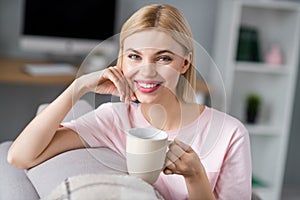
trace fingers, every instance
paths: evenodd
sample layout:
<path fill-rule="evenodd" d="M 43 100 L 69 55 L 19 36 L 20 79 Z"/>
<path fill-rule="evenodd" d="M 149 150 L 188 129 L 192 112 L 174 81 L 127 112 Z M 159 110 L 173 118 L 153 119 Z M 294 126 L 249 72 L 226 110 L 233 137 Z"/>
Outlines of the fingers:
<path fill-rule="evenodd" d="M 187 152 L 190 152 L 192 149 L 190 146 L 175 138 L 174 141 L 174 143 L 178 145 L 180 147 L 182 147 L 180 148 Z"/>
<path fill-rule="evenodd" d="M 110 68 L 105 69 L 103 76 L 103 77 L 108 79 L 113 83 L 117 90 L 117 93 L 112 95 L 119 95 L 120 97 L 120 99 L 122 102 L 126 94 L 126 85 L 124 79 L 120 74 L 117 69 L 113 67 L 108 67 Z"/>
<path fill-rule="evenodd" d="M 177 169 L 176 168 L 176 163 L 177 165 L 180 161 L 181 155 L 182 157 L 185 153 L 185 150 L 178 145 L 178 140 L 174 140 L 174 142 L 169 145 L 169 151 L 167 152 L 165 166 L 170 169 L 173 170 Z M 183 146 L 181 143 L 180 144 Z"/>
<path fill-rule="evenodd" d="M 172 143 L 169 147 L 169 151 L 167 155 L 168 159 L 169 159 L 173 162 L 176 162 L 185 152 L 185 150 L 180 147 L 182 146 L 179 146 L 176 142 L 175 140 L 174 143 Z"/>
<path fill-rule="evenodd" d="M 103 77 L 109 79 L 114 85 L 117 90 L 117 94 L 113 94 L 120 96 L 120 100 L 123 101 L 127 102 L 131 100 L 135 100 L 134 97 L 135 97 L 133 92 L 128 81 L 124 76 L 120 68 L 116 67 L 110 67 L 104 70 Z"/>
<path fill-rule="evenodd" d="M 175 138 L 174 142 L 169 145 L 169 151 L 167 152 L 165 166 L 164 173 L 167 174 L 183 174 L 187 173 L 185 172 L 189 167 L 186 162 L 188 159 L 186 158 L 192 156 L 189 154 L 193 153 L 193 149 L 188 145 L 176 139 Z"/>
<path fill-rule="evenodd" d="M 170 175 L 168 174 L 173 174 L 172 170 L 171 170 L 167 168 L 165 168 L 164 171 L 165 174 Z"/>

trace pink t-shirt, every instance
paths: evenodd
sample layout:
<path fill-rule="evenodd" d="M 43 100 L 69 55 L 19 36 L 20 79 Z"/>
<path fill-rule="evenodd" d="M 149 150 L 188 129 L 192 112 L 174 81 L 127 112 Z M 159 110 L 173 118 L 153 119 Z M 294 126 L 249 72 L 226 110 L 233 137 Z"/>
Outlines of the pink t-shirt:
<path fill-rule="evenodd" d="M 204 110 L 196 120 L 179 130 L 166 131 L 169 135 L 169 139 L 177 138 L 183 142 L 191 146 L 200 158 L 202 163 L 205 168 L 211 187 L 215 195 L 216 199 L 235 200 L 244 200 L 251 199 L 251 181 L 252 175 L 250 145 L 248 132 L 240 121 L 222 112 L 206 106 Z M 126 143 L 125 130 L 131 127 L 149 127 L 150 125 L 144 118 L 140 109 L 140 104 L 134 103 L 127 104 L 121 103 L 104 103 L 94 110 L 75 120 L 63 124 L 63 126 L 70 128 L 77 132 L 91 147 L 98 147 L 105 146 L 115 151 L 121 156 L 125 158 L 126 153 L 125 148 Z M 183 176 L 179 175 L 166 175 L 162 173 L 154 185 L 154 187 L 167 199 L 188 199 L 188 193 Z"/>

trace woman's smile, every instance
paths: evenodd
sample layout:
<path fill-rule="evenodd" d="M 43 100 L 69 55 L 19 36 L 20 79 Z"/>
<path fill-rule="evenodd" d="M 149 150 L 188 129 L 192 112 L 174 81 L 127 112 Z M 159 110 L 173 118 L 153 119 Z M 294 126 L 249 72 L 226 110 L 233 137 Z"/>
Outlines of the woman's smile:
<path fill-rule="evenodd" d="M 151 93 L 159 89 L 162 83 L 161 81 L 142 80 L 135 80 L 134 82 L 136 83 L 136 87 L 140 92 L 145 93 Z"/>

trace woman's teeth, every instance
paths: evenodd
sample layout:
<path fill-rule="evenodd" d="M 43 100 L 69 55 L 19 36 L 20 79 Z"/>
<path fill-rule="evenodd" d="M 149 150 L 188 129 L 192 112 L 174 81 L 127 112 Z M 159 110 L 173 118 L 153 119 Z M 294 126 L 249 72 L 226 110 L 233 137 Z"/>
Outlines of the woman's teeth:
<path fill-rule="evenodd" d="M 140 86 L 144 88 L 155 88 L 153 87 L 157 86 L 157 84 L 149 83 L 151 84 L 147 83 L 139 83 L 139 87 Z"/>

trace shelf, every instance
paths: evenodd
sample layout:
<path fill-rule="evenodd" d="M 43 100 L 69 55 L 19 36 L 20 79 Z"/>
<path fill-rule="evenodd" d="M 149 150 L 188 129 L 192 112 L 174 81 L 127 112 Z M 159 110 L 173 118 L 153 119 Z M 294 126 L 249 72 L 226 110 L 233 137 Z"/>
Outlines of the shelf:
<path fill-rule="evenodd" d="M 288 71 L 287 66 L 283 65 L 277 65 L 279 66 L 262 63 L 250 62 L 243 62 L 237 61 L 235 71 L 240 72 L 244 72 L 261 73 L 279 75 L 287 75 L 288 73 Z"/>
<path fill-rule="evenodd" d="M 250 135 L 254 135 L 269 136 L 274 136 L 279 135 L 279 132 L 277 128 L 273 126 L 265 124 L 252 125 L 250 124 L 245 124 L 245 126 L 248 131 Z"/>
<path fill-rule="evenodd" d="M 273 187 L 267 182 L 263 180 L 262 180 L 254 175 L 252 175 L 252 188 L 254 193 L 257 194 L 260 198 L 264 200 L 271 199 L 270 197 L 269 199 L 270 193 L 271 195 L 273 191 L 272 189 Z"/>
<path fill-rule="evenodd" d="M 293 10 L 297 11 L 299 4 L 291 2 L 276 2 L 276 4 L 270 4 L 270 2 L 268 1 L 260 1 L 260 2 L 249 0 L 244 0 L 242 3 L 244 7 L 251 7 L 260 9 L 264 8 L 264 9 L 281 10 L 286 10 L 290 12 L 292 10 Z"/>
<path fill-rule="evenodd" d="M 253 187 L 253 192 L 259 196 L 259 198 L 263 199 L 261 200 L 265 200 L 274 199 L 271 196 L 273 195 L 271 194 L 275 192 L 271 189 L 273 188 L 267 187 Z"/>
<path fill-rule="evenodd" d="M 263 200 L 279 200 L 284 174 L 287 151 L 287 142 L 289 138 L 290 128 L 289 120 L 293 111 L 296 77 L 299 59 L 300 11 L 300 3 L 283 2 L 275 1 L 228 0 L 219 2 L 216 29 L 216 34 L 215 43 L 213 49 L 213 57 L 216 64 L 220 69 L 226 90 L 226 103 L 221 105 L 227 109 L 229 113 L 242 121 L 249 133 L 251 147 L 252 167 L 252 171 L 264 184 L 253 185 L 253 189 L 259 196 Z M 236 60 L 240 40 L 240 31 L 242 26 L 252 27 L 257 31 L 258 37 L 258 59 L 260 62 Z M 244 121 L 245 115 L 245 98 L 249 92 L 254 92 L 262 96 L 262 104 L 259 118 L 257 124 L 248 124 Z M 276 65 L 268 64 L 264 62 L 273 45 L 278 45 L 282 54 L 283 61 L 283 65 Z M 245 45 L 256 50 L 254 39 L 248 38 L 252 42 Z"/>
<path fill-rule="evenodd" d="M 247 124 L 245 125 L 247 129 L 248 130 L 250 135 L 255 135 L 270 136 L 274 136 L 279 135 L 279 130 L 274 127 L 270 125 L 251 125 Z"/>

